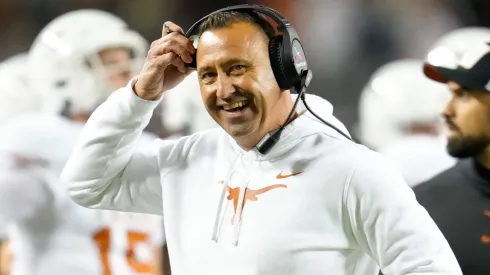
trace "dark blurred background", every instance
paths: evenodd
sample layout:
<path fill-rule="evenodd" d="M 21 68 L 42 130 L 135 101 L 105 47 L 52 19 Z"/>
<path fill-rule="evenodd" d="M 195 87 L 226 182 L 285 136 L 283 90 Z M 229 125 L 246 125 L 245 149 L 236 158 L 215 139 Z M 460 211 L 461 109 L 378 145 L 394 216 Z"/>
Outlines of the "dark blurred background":
<path fill-rule="evenodd" d="M 335 107 L 334 112 L 350 129 L 357 119 L 357 108 L 358 96 L 371 73 L 379 66 L 386 62 L 400 58 L 423 58 L 434 41 L 447 31 L 464 26 L 490 26 L 490 0 L 258 0 L 254 1 L 220 0 L 182 0 L 178 1 L 160 0 L 0 0 L 0 60 L 13 54 L 27 50 L 36 35 L 44 25 L 57 16 L 71 10 L 87 8 L 95 8 L 112 12 L 120 16 L 149 40 L 156 40 L 160 35 L 163 22 L 169 20 L 174 22 L 186 29 L 194 22 L 211 11 L 230 5 L 248 3 L 264 4 L 273 7 L 288 17 L 298 31 L 306 50 L 306 54 L 314 73 L 314 79 L 309 92 L 321 95 L 332 102 Z"/>

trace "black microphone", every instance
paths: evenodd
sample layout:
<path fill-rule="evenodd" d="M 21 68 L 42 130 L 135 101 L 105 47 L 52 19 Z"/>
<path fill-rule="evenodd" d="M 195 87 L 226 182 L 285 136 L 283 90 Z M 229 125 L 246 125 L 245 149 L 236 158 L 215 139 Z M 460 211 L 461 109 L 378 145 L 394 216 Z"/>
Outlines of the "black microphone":
<path fill-rule="evenodd" d="M 320 121 L 326 125 L 333 129 L 343 136 L 349 140 L 354 142 L 351 137 L 344 133 L 339 129 L 319 116 L 310 109 L 306 102 L 305 97 L 306 88 L 307 88 L 313 76 L 311 70 L 307 70 L 302 73 L 301 80 L 300 84 L 296 87 L 293 87 L 295 91 L 300 91 L 291 111 L 288 116 L 284 124 L 277 129 L 268 133 L 264 139 L 256 145 L 257 150 L 262 154 L 267 154 L 280 139 L 283 130 L 290 122 L 296 110 L 298 104 L 300 100 L 302 100 L 307 110 L 313 115 Z"/>

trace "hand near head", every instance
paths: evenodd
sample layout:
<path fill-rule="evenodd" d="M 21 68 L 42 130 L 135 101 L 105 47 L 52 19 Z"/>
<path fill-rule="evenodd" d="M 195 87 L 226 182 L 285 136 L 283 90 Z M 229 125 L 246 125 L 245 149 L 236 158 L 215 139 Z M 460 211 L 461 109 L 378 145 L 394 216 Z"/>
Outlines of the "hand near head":
<path fill-rule="evenodd" d="M 185 63 L 192 63 L 192 56 L 195 52 L 192 41 L 185 37 L 182 29 L 177 25 L 171 22 L 165 22 L 172 32 L 168 34 L 164 25 L 162 32 L 162 37 L 152 43 L 143 68 L 139 75 L 134 89 L 136 94 L 141 98 L 147 100 L 155 100 L 159 98 L 164 91 L 171 89 L 180 83 L 186 76 L 190 74 L 191 70 L 186 67 Z"/>

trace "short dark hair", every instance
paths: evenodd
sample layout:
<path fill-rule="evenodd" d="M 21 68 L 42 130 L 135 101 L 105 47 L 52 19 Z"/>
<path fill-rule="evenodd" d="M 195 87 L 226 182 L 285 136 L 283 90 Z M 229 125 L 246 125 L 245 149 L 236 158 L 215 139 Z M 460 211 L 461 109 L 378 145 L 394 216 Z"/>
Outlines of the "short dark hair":
<path fill-rule="evenodd" d="M 262 29 L 269 39 L 273 37 L 276 33 L 274 27 L 269 23 L 265 17 L 254 12 L 225 11 L 212 15 L 207 18 L 200 24 L 199 29 L 199 37 L 205 32 L 210 30 L 229 27 L 234 23 L 243 22 L 247 22 L 255 25 Z"/>

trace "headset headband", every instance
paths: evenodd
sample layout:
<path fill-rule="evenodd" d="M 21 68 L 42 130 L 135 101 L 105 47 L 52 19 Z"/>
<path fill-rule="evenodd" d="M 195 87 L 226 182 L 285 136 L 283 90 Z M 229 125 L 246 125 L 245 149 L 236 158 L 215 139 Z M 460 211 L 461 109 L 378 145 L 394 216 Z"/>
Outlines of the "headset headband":
<path fill-rule="evenodd" d="M 277 27 L 270 25 L 273 30 L 282 34 L 275 34 L 270 38 L 269 45 L 269 55 L 272 69 L 279 86 L 283 90 L 287 90 L 294 87 L 298 92 L 304 84 L 308 86 L 309 81 L 311 80 L 311 73 L 308 68 L 302 45 L 296 31 L 289 21 L 277 11 L 268 7 L 260 5 L 256 5 L 242 4 L 220 9 L 209 14 L 202 18 L 191 26 L 187 32 L 186 37 L 193 41 L 195 49 L 199 48 L 197 44 L 199 40 L 197 30 L 204 20 L 215 14 L 228 11 L 237 11 L 246 13 L 257 16 L 263 15 L 268 17 L 277 23 Z M 186 66 L 196 69 L 196 58 L 194 58 L 192 63 Z M 307 77 L 308 72 L 310 76 Z"/>
<path fill-rule="evenodd" d="M 269 17 L 275 21 L 278 25 L 278 29 L 281 31 L 284 31 L 286 27 L 290 25 L 290 22 L 277 11 L 267 6 L 259 5 L 242 4 L 240 5 L 231 6 L 224 8 L 220 9 L 209 14 L 202 18 L 191 26 L 186 33 L 186 37 L 190 38 L 194 33 L 198 27 L 204 20 L 213 15 L 221 12 L 232 11 L 236 11 L 253 12 L 260 13 Z"/>

